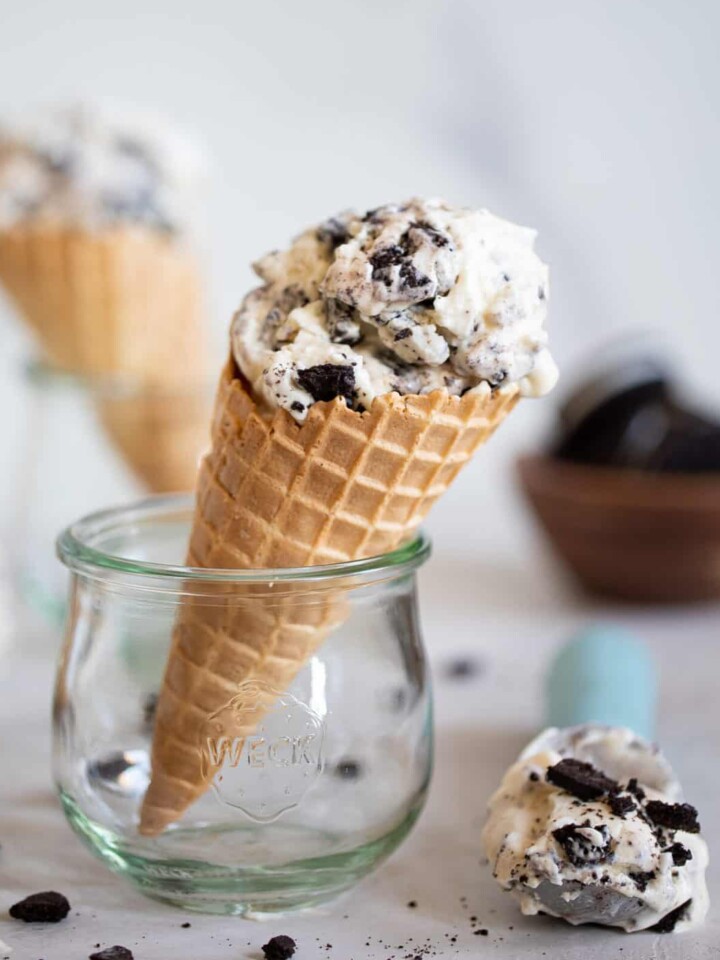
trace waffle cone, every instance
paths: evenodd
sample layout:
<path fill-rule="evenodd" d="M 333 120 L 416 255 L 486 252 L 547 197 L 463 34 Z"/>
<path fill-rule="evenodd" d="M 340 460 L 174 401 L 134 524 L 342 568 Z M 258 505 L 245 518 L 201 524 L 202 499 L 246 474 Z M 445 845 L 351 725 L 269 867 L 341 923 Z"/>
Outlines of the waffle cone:
<path fill-rule="evenodd" d="M 197 369 L 197 348 L 204 322 L 201 283 L 195 257 L 179 244 L 150 230 L 122 228 L 93 233 L 72 228 L 39 226 L 19 227 L 0 233 L 0 280 L 18 310 L 38 338 L 46 360 L 55 367 L 84 375 L 118 374 L 146 381 L 172 381 Z"/>
<path fill-rule="evenodd" d="M 144 487 L 154 493 L 194 490 L 196 485 L 199 463 L 209 444 L 208 424 L 211 411 L 211 398 L 200 383 L 196 392 L 184 392 L 179 388 L 177 392 L 149 387 L 127 396 L 108 396 L 98 402 L 98 414 L 106 433 Z"/>
<path fill-rule="evenodd" d="M 382 395 L 365 414 L 350 410 L 341 399 L 314 405 L 301 426 L 284 410 L 264 418 L 238 376 L 232 359 L 223 371 L 215 408 L 211 451 L 201 465 L 188 557 L 190 566 L 245 569 L 289 567 L 340 562 L 377 555 L 396 548 L 414 532 L 429 509 L 517 402 L 515 390 L 451 398 L 444 390 L 424 396 Z M 203 753 L 203 738 L 210 722 L 234 703 L 232 736 L 247 736 L 277 694 L 284 690 L 343 615 L 342 596 L 328 596 L 313 604 L 297 602 L 290 592 L 280 599 L 255 593 L 245 601 L 242 585 L 234 585 L 232 601 L 212 605 L 205 599 L 188 598 L 180 611 L 157 708 L 152 757 L 152 777 L 141 812 L 140 833 L 155 835 L 179 818 L 188 806 L 204 793 L 217 770 Z M 248 704 L 236 703 L 248 685 L 262 693 Z"/>
<path fill-rule="evenodd" d="M 194 488 L 199 458 L 206 446 L 208 402 L 201 389 L 194 396 L 186 384 L 196 385 L 204 369 L 205 319 L 199 268 L 192 254 L 177 243 L 150 230 L 123 228 L 94 232 L 37 224 L 0 233 L 0 281 L 39 341 L 45 360 L 55 367 L 98 380 L 99 385 L 118 377 L 122 390 L 94 393 L 99 418 L 117 449 L 140 480 L 154 493 Z"/>

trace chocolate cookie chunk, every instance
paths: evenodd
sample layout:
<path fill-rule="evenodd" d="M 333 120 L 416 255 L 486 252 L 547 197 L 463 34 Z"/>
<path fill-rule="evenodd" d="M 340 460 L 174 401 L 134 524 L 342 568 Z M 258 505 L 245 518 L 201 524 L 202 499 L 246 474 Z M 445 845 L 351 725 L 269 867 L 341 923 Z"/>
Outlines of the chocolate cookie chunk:
<path fill-rule="evenodd" d="M 409 254 L 407 246 L 401 243 L 386 247 L 376 251 L 368 258 L 372 269 L 372 278 L 378 280 L 385 281 L 390 279 L 389 268 L 402 264 L 405 259 Z"/>
<path fill-rule="evenodd" d="M 127 947 L 116 945 L 104 949 L 89 956 L 89 960 L 134 960 L 132 952 Z"/>
<path fill-rule="evenodd" d="M 553 836 L 565 853 L 569 862 L 575 866 L 582 866 L 601 863 L 607 860 L 611 852 L 611 844 L 609 832 L 605 825 L 592 825 L 588 823 L 583 825 L 575 824 L 569 824 L 553 831 Z"/>
<path fill-rule="evenodd" d="M 272 938 L 262 948 L 266 960 L 288 960 L 294 955 L 296 948 L 296 943 L 291 937 L 284 935 L 280 935 Z"/>
<path fill-rule="evenodd" d="M 448 235 L 440 231 L 425 221 L 415 221 L 411 226 L 411 230 L 418 230 L 425 234 L 435 246 L 442 248 L 450 245 L 451 241 Z"/>
<path fill-rule="evenodd" d="M 622 818 L 637 809 L 635 801 L 631 796 L 616 794 L 610 794 L 607 801 L 613 814 Z"/>
<path fill-rule="evenodd" d="M 571 758 L 566 758 L 547 770 L 546 777 L 547 781 L 583 800 L 592 800 L 610 793 L 618 793 L 620 789 L 617 782 L 609 778 L 590 764 Z"/>
<path fill-rule="evenodd" d="M 630 878 L 640 892 L 644 892 L 649 884 L 656 876 L 656 871 L 645 871 L 641 872 L 629 873 Z"/>
<path fill-rule="evenodd" d="M 671 804 L 656 800 L 650 800 L 645 807 L 646 813 L 655 825 L 673 830 L 680 830 L 691 833 L 700 833 L 700 825 L 697 818 L 698 814 L 696 808 L 686 803 L 679 803 Z"/>
<path fill-rule="evenodd" d="M 328 333 L 333 342 L 351 346 L 355 346 L 364 338 L 359 324 L 355 318 L 354 309 L 336 298 L 326 298 L 325 303 L 325 308 Z"/>
<path fill-rule="evenodd" d="M 317 228 L 316 235 L 318 240 L 329 245 L 332 250 L 345 243 L 350 239 L 350 234 L 348 228 L 348 223 L 338 217 L 332 217 L 324 222 Z"/>
<path fill-rule="evenodd" d="M 339 396 L 343 397 L 349 401 L 353 400 L 355 389 L 355 376 L 354 369 L 348 365 L 325 363 L 298 371 L 297 376 L 300 386 L 308 392 L 315 401 L 330 401 Z"/>
<path fill-rule="evenodd" d="M 692 859 L 692 852 L 679 842 L 676 842 L 662 852 L 668 852 L 672 855 L 673 861 L 676 866 L 684 866 L 688 861 Z"/>
<path fill-rule="evenodd" d="M 631 778 L 627 785 L 626 790 L 634 795 L 637 799 L 641 801 L 645 799 L 646 795 L 645 791 L 640 787 L 636 778 Z"/>
<path fill-rule="evenodd" d="M 9 913 L 11 917 L 26 922 L 57 923 L 65 918 L 70 910 L 70 905 L 66 897 L 60 893 L 53 891 L 47 891 L 31 895 L 11 906 Z"/>

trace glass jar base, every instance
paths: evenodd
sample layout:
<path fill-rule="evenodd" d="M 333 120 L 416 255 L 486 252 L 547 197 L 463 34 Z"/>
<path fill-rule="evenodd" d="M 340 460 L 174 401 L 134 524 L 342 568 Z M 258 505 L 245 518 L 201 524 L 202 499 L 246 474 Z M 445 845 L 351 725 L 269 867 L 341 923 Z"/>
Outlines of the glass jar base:
<path fill-rule="evenodd" d="M 411 830 L 424 804 L 425 790 L 418 797 L 403 818 L 381 837 L 341 852 L 261 866 L 237 867 L 191 859 L 143 856 L 128 850 L 124 840 L 84 815 L 72 797 L 61 791 L 60 798 L 68 821 L 92 852 L 114 871 L 127 879 L 148 897 L 192 912 L 257 918 L 312 908 L 333 899 L 352 887 L 390 856 Z M 186 844 L 190 831 L 177 831 L 176 835 Z M 207 837 L 207 826 L 197 830 L 199 840 Z"/>

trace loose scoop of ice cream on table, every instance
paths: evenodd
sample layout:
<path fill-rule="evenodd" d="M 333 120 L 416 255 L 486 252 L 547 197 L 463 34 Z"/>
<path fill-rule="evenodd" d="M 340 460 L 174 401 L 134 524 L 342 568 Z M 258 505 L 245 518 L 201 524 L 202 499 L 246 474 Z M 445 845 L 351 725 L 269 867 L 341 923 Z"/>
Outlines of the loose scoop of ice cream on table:
<path fill-rule="evenodd" d="M 232 323 L 230 357 L 222 374 L 213 423 L 212 447 L 201 468 L 187 563 L 197 567 L 275 568 L 345 562 L 390 551 L 407 539 L 463 466 L 523 395 L 536 396 L 553 388 L 557 374 L 543 328 L 548 299 L 548 270 L 533 251 L 534 233 L 483 212 L 455 208 L 439 201 L 413 201 L 380 207 L 363 215 L 344 213 L 302 233 L 286 251 L 271 253 L 254 266 L 263 284 L 246 296 Z M 221 710 L 247 680 L 267 687 L 266 707 L 288 684 L 342 616 L 337 602 L 306 610 L 271 604 L 260 619 L 237 607 L 212 622 L 197 604 L 180 611 L 157 711 L 150 784 L 142 813 L 140 831 L 155 834 L 174 822 L 207 788 L 215 772 L 202 753 L 202 718 Z M 255 713 L 241 730 L 227 731 L 236 737 L 248 734 L 259 716 Z"/>
<path fill-rule="evenodd" d="M 632 641 L 597 631 L 575 644 L 556 661 L 548 688 L 552 698 L 549 711 L 567 718 L 571 710 L 580 725 L 547 729 L 530 743 L 507 772 L 490 802 L 488 819 L 483 832 L 483 845 L 497 882 L 517 897 L 524 914 L 546 913 L 574 924 L 592 923 L 618 927 L 629 933 L 649 929 L 660 933 L 681 932 L 702 923 L 709 907 L 705 879 L 708 855 L 696 809 L 682 800 L 682 792 L 670 766 L 658 748 L 627 727 L 588 722 L 604 704 L 598 696 L 595 668 L 602 654 L 604 681 L 618 684 L 628 697 L 608 699 L 617 705 L 617 723 L 624 723 L 627 715 L 646 720 L 647 709 L 636 711 L 632 701 L 633 687 L 638 689 L 640 702 L 647 707 L 650 678 L 647 659 Z M 574 689 L 572 698 L 562 692 L 568 685 Z M 585 687 L 591 692 L 585 702 L 580 692 Z"/>
<path fill-rule="evenodd" d="M 130 465 L 154 491 L 193 487 L 198 457 L 207 433 L 208 328 L 202 277 L 196 246 L 196 208 L 205 166 L 202 152 L 193 141 L 164 122 L 133 111 L 87 104 L 37 112 L 29 122 L 0 123 L 0 282 L 18 313 L 34 333 L 45 364 L 96 381 L 93 391 L 101 398 L 98 413 L 105 428 Z"/>

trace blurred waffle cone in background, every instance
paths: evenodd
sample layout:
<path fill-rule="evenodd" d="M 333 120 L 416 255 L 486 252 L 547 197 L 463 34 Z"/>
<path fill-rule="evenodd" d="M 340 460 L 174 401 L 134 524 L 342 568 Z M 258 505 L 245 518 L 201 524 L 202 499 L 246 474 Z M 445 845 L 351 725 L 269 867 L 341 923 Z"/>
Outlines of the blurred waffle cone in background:
<path fill-rule="evenodd" d="M 37 336 L 44 354 L 55 367 L 94 378 L 116 380 L 120 388 L 99 393 L 98 412 L 100 422 L 136 476 L 152 492 L 193 489 L 200 456 L 207 445 L 211 396 L 203 377 L 207 366 L 206 328 L 199 268 L 193 256 L 181 246 L 151 232 L 126 228 L 92 234 L 68 228 L 27 226 L 0 234 L 0 278 L 20 312 Z"/>
<path fill-rule="evenodd" d="M 38 338 L 45 359 L 57 368 L 85 375 L 124 375 L 152 382 L 176 382 L 198 367 L 197 350 L 204 341 L 202 287 L 195 258 L 183 247 L 152 231 L 122 227 L 93 234 L 73 228 L 33 225 L 0 232 L 0 278 L 20 313 Z"/>
<path fill-rule="evenodd" d="M 51 367 L 94 381 L 98 419 L 134 472 L 153 491 L 192 488 L 205 441 L 210 403 L 202 383 L 208 369 L 207 319 L 200 265 L 195 249 L 195 192 L 202 179 L 204 160 L 196 144 L 163 120 L 124 109 L 82 104 L 36 113 L 31 119 L 0 130 L 0 282 L 36 339 L 44 361 Z"/>
<path fill-rule="evenodd" d="M 424 396 L 388 394 L 377 398 L 365 414 L 349 409 L 342 399 L 314 404 L 302 426 L 282 409 L 264 417 L 243 385 L 232 358 L 223 372 L 215 408 L 211 451 L 202 464 L 188 558 L 189 566 L 233 569 L 278 568 L 343 562 L 381 554 L 400 546 L 417 528 L 427 512 L 480 445 L 488 439 L 518 400 L 517 388 L 454 397 L 441 390 Z M 239 685 L 248 682 L 267 693 L 253 710 L 235 702 L 235 719 L 221 731 L 236 738 L 249 734 L 276 693 L 285 689 L 342 616 L 342 598 L 319 596 L 316 605 L 293 604 L 292 589 L 283 598 L 242 603 L 242 590 L 232 603 L 208 605 L 207 600 L 189 598 L 180 612 L 157 709 L 152 758 L 152 778 L 143 806 L 140 831 L 154 836 L 176 820 L 208 787 L 217 769 L 203 753 L 203 739 L 208 724 L 237 700 Z"/>
<path fill-rule="evenodd" d="M 195 486 L 200 458 L 209 443 L 209 419 L 211 411 L 211 393 L 205 380 L 174 389 L 150 384 L 138 392 L 126 395 L 121 389 L 116 396 L 111 395 L 100 402 L 98 411 L 100 420 L 108 435 L 136 476 L 148 490 L 157 493 L 191 490 Z"/>

